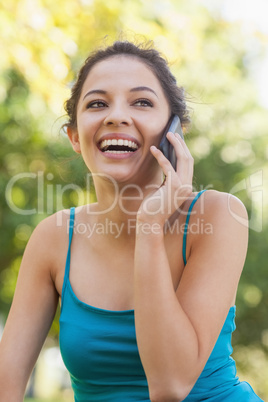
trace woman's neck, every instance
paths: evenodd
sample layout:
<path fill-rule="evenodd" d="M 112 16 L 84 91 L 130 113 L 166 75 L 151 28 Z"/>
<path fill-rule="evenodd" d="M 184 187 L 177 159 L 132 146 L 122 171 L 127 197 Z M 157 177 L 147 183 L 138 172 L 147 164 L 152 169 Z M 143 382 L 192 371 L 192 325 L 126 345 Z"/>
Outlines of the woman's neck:
<path fill-rule="evenodd" d="M 107 227 L 110 227 L 112 237 L 114 236 L 114 232 L 119 233 L 121 237 L 126 236 L 130 237 L 135 236 L 136 216 L 141 204 L 145 198 L 162 184 L 163 178 L 162 173 L 154 180 L 149 182 L 136 184 L 127 183 L 121 184 L 116 183 L 99 181 L 95 183 L 95 187 L 97 199 L 98 200 L 94 207 L 94 221 Z"/>

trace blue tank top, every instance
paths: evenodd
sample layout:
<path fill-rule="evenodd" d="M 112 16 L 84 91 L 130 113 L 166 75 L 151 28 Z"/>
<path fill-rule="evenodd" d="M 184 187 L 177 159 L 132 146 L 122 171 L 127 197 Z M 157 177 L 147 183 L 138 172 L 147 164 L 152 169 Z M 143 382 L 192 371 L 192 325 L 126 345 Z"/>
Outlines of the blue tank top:
<path fill-rule="evenodd" d="M 134 310 L 111 311 L 91 306 L 78 299 L 73 290 L 69 279 L 70 263 L 70 252 L 74 223 L 75 209 L 71 207 L 69 233 L 69 246 L 67 255 L 63 287 L 60 320 L 60 334 L 59 339 L 62 358 L 70 374 L 75 402 L 138 402 L 150 402 L 148 386 L 144 370 L 140 358 L 136 340 L 134 316 Z M 232 333 L 235 329 L 235 305 L 230 310 L 214 348 L 201 374 L 192 390 L 184 402 L 198 402 L 202 401 L 215 402 L 253 402 L 262 401 L 254 392 L 249 384 L 245 382 L 240 382 L 237 376 L 235 363 L 231 356 L 232 351 L 231 340 Z M 187 215 L 183 240 L 183 257 L 186 265 L 186 249 L 187 231 L 192 207 L 202 193 L 200 191 L 192 202 Z"/>

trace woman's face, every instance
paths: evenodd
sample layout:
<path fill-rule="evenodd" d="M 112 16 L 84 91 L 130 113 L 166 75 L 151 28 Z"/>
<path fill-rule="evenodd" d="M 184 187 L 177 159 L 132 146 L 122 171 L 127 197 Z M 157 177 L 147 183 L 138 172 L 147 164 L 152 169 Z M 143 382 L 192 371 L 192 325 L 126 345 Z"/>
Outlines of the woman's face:
<path fill-rule="evenodd" d="M 141 61 L 135 57 L 123 56 L 114 56 L 95 65 L 90 72 L 83 86 L 77 109 L 77 129 L 68 129 L 68 134 L 72 142 L 75 151 L 81 153 L 87 166 L 92 173 L 108 174 L 119 182 L 137 182 L 137 178 L 145 175 L 150 176 L 159 175 L 160 168 L 150 152 L 150 145 L 159 146 L 161 136 L 171 114 L 167 99 L 158 80 L 151 70 Z"/>

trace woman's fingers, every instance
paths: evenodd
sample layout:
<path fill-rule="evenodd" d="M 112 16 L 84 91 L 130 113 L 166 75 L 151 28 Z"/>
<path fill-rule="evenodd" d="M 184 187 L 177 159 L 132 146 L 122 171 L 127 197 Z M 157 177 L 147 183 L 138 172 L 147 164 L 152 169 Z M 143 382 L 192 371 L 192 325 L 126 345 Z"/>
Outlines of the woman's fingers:
<path fill-rule="evenodd" d="M 174 148 L 177 157 L 177 161 L 176 172 L 173 168 L 170 162 L 159 149 L 154 146 L 151 147 L 151 151 L 154 156 L 157 160 L 165 175 L 171 177 L 179 179 L 181 184 L 192 184 L 193 171 L 194 161 L 192 156 L 187 146 L 184 141 L 178 133 L 174 134 L 171 132 L 167 132 L 167 138 L 171 144 Z"/>
<path fill-rule="evenodd" d="M 187 146 L 184 141 L 180 136 L 178 133 L 174 134 L 170 132 L 167 135 L 167 137 L 170 142 L 173 146 L 174 147 L 177 159 L 177 173 L 181 176 L 183 181 L 189 179 L 193 174 L 193 163 L 194 161 L 192 156 Z"/>
<path fill-rule="evenodd" d="M 178 160 L 177 165 L 177 171 L 174 170 L 170 162 L 159 149 L 154 146 L 149 147 L 152 154 L 156 159 L 159 165 L 162 169 L 165 176 L 165 180 L 157 191 L 152 196 L 150 200 L 151 207 L 154 199 L 154 204 L 159 210 L 159 201 L 165 208 L 165 214 L 168 218 L 175 210 L 179 208 L 182 203 L 192 192 L 192 184 L 193 168 L 192 157 L 187 149 L 182 144 L 183 140 L 181 140 L 175 135 L 171 133 L 168 133 L 168 138 L 175 149 L 176 155 Z"/>
<path fill-rule="evenodd" d="M 150 148 L 151 152 L 156 159 L 162 169 L 165 176 L 167 176 L 169 172 L 175 171 L 174 170 L 170 162 L 158 148 L 154 146 L 151 146 Z"/>
<path fill-rule="evenodd" d="M 193 176 L 193 158 L 187 146 L 181 137 L 177 133 L 173 134 L 172 132 L 168 132 L 167 137 L 170 142 L 174 148 L 177 159 L 177 163 L 176 172 L 181 178 L 183 182 Z M 170 172 L 175 172 L 170 162 L 159 149 L 152 145 L 151 150 L 152 154 L 154 155 L 166 176 Z"/>
<path fill-rule="evenodd" d="M 183 156 L 189 157 L 190 153 L 184 141 L 180 136 L 180 135 L 176 133 L 174 135 L 172 132 L 168 132 L 167 135 L 167 137 L 169 141 L 173 146 L 175 150 L 177 158 L 180 157 L 178 156 L 185 157 Z"/>

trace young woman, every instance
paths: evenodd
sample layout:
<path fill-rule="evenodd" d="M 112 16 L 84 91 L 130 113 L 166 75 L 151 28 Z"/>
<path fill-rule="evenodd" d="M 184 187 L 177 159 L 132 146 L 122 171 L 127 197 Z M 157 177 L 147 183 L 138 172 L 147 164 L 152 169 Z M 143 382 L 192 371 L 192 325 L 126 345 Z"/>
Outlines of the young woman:
<path fill-rule="evenodd" d="M 112 46 L 91 54 L 83 66 L 65 108 L 69 117 L 67 132 L 74 151 L 81 154 L 93 177 L 98 202 L 93 204 L 58 212 L 38 225 L 28 244 L 23 258 L 13 302 L 0 347 L 0 401 L 22 402 L 28 379 L 50 327 L 59 299 L 61 304 L 60 329 L 60 346 L 64 362 L 70 373 L 76 401 L 123 401 L 220 401 L 261 401 L 248 383 L 239 381 L 236 375 L 235 363 L 231 357 L 231 334 L 234 329 L 236 291 L 246 255 L 248 234 L 245 222 L 247 215 L 244 205 L 235 197 L 212 190 L 196 193 L 192 192 L 193 159 L 186 145 L 178 134 L 167 133 L 167 138 L 176 151 L 177 163 L 175 170 L 158 147 L 164 131 L 171 116 L 178 115 L 184 128 L 189 121 L 182 88 L 179 88 L 165 61 L 158 52 L 149 46 L 141 47 L 128 42 L 115 42 Z"/>

